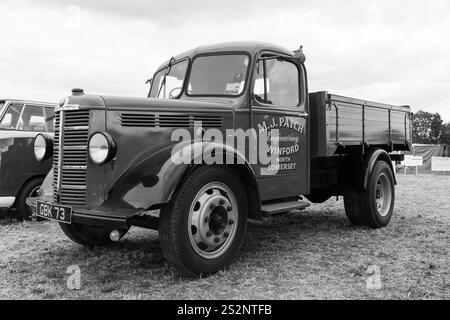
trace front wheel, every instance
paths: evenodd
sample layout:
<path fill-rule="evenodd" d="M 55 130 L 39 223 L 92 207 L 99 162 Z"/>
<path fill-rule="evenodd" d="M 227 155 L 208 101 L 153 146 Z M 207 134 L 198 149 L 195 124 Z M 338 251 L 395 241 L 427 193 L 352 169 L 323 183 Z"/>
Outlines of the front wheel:
<path fill-rule="evenodd" d="M 172 202 L 161 210 L 159 221 L 160 242 L 163 254 L 168 263 L 178 269 L 181 274 L 192 276 L 196 276 L 203 273 L 213 273 L 223 269 L 230 263 L 239 249 L 245 236 L 247 215 L 247 207 L 244 195 L 245 191 L 236 174 L 228 168 L 217 166 L 205 166 L 197 169 L 188 177 Z"/>

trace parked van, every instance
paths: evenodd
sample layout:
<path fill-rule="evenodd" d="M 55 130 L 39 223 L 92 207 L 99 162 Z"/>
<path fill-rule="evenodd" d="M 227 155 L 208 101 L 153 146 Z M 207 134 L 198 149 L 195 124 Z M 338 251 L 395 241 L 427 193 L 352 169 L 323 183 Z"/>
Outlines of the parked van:
<path fill-rule="evenodd" d="M 52 167 L 52 158 L 40 163 L 35 159 L 33 149 L 33 143 L 35 138 L 38 133 L 47 133 L 53 137 L 54 104 L 49 103 L 33 102 L 17 100 L 10 100 L 0 99 L 0 209 L 11 208 L 17 209 L 18 216 L 23 219 L 29 219 L 31 215 L 31 211 L 25 203 L 25 199 L 30 196 L 36 196 L 39 189 L 45 176 Z"/>

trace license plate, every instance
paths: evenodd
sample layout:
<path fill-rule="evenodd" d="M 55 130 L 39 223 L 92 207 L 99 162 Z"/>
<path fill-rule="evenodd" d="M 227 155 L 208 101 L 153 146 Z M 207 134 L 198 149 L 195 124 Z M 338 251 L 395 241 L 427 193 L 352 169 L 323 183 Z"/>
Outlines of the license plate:
<path fill-rule="evenodd" d="M 72 209 L 71 207 L 49 204 L 37 201 L 36 215 L 40 217 L 64 223 L 71 224 L 72 213 Z"/>

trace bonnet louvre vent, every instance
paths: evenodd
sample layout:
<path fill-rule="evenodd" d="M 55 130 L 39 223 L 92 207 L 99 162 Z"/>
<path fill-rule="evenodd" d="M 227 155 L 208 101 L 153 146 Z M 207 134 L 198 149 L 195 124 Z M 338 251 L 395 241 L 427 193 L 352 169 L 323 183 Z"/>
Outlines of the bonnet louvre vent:
<path fill-rule="evenodd" d="M 195 122 L 202 122 L 202 127 L 209 128 L 218 128 L 222 127 L 222 117 L 218 116 L 204 116 L 182 115 L 177 115 L 163 114 L 159 115 L 151 114 L 123 113 L 121 115 L 121 124 L 125 127 L 147 127 L 176 128 L 186 128 L 193 127 Z"/>
<path fill-rule="evenodd" d="M 122 126 L 133 127 L 151 127 L 156 125 L 156 119 L 155 115 L 151 114 L 122 114 L 121 117 L 121 122 Z"/>

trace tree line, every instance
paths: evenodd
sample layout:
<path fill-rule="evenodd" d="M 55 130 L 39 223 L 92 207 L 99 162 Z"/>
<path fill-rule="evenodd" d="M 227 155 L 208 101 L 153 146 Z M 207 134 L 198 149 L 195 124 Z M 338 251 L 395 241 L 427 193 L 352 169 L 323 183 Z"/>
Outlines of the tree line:
<path fill-rule="evenodd" d="M 420 110 L 414 114 L 412 125 L 413 129 L 413 143 L 424 144 L 446 144 L 450 145 L 450 123 L 444 123 L 439 113 L 431 113 L 424 111 Z"/>

